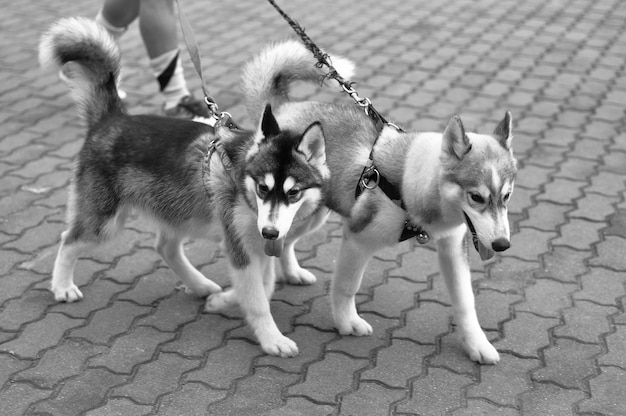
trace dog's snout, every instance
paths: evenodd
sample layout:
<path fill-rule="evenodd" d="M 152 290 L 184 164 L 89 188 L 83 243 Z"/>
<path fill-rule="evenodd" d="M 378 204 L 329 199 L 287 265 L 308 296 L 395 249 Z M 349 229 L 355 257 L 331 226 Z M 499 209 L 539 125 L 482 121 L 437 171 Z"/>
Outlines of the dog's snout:
<path fill-rule="evenodd" d="M 493 250 L 499 252 L 507 250 L 510 246 L 510 242 L 508 239 L 504 238 L 499 238 L 492 242 L 492 246 Z"/>
<path fill-rule="evenodd" d="M 262 237 L 268 240 L 275 240 L 279 237 L 279 232 L 276 228 L 272 227 L 264 227 L 262 230 Z"/>

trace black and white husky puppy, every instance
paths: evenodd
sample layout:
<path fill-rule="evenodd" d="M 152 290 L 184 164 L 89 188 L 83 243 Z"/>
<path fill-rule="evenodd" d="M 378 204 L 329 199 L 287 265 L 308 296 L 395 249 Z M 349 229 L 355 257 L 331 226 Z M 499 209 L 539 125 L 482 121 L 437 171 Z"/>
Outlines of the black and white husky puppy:
<path fill-rule="evenodd" d="M 257 131 L 246 131 L 218 125 L 216 128 L 200 123 L 151 115 L 128 115 L 119 97 L 116 86 L 120 65 L 120 55 L 117 46 L 108 33 L 92 20 L 81 18 L 66 18 L 57 22 L 43 35 L 40 45 L 40 61 L 43 66 L 65 67 L 72 96 L 77 105 L 79 115 L 86 124 L 86 137 L 72 173 L 68 205 L 68 229 L 64 232 L 54 267 L 51 288 L 57 301 L 74 302 L 84 297 L 72 278 L 77 259 L 111 238 L 121 229 L 128 214 L 135 211 L 152 219 L 157 229 L 156 249 L 190 292 L 202 297 L 221 292 L 221 288 L 194 268 L 184 254 L 183 243 L 191 237 L 203 237 L 218 232 L 230 263 L 233 288 L 228 292 L 230 301 L 240 306 L 265 352 L 275 355 L 292 356 L 298 353 L 295 343 L 280 333 L 270 313 L 269 302 L 275 283 L 274 257 L 280 257 L 286 281 L 307 285 L 315 281 L 314 275 L 299 266 L 294 251 L 294 245 L 299 236 L 322 224 L 329 211 L 321 206 L 323 181 L 330 175 L 326 166 L 323 132 L 319 123 L 311 123 L 306 130 L 295 134 L 279 127 L 269 106 L 265 108 Z"/>

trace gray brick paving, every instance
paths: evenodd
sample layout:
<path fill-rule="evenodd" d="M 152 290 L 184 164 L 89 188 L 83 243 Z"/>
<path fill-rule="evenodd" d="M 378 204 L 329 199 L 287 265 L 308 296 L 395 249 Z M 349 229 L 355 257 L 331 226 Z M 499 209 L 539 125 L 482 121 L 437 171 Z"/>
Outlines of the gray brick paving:
<path fill-rule="evenodd" d="M 374 335 L 366 338 L 342 337 L 333 329 L 328 294 L 342 229 L 336 216 L 297 249 L 303 264 L 316 274 L 319 282 L 307 288 L 279 284 L 271 306 L 279 327 L 300 345 L 301 356 L 289 360 L 264 356 L 238 312 L 202 314 L 202 301 L 177 290 L 177 280 L 152 249 L 154 234 L 144 221 L 132 221 L 118 241 L 80 261 L 75 276 L 86 298 L 72 305 L 56 304 L 46 289 L 64 219 L 69 171 L 83 134 L 64 85 L 37 67 L 37 44 L 41 31 L 57 18 L 71 15 L 94 16 L 100 3 L 63 0 L 10 2 L 2 0 L 0 71 L 0 415 L 303 415 L 626 415 L 626 138 L 626 5 L 620 0 L 527 1 L 491 0 L 437 2 L 389 0 L 295 1 L 281 2 L 317 42 L 358 62 L 358 92 L 371 98 L 381 113 L 406 128 L 437 131 L 457 112 L 470 130 L 491 126 L 507 108 L 514 112 L 515 150 L 521 168 L 510 208 L 513 248 L 484 264 L 471 256 L 479 319 L 503 359 L 497 366 L 482 367 L 469 361 L 460 346 L 433 248 L 407 243 L 379 252 L 368 269 L 357 300 L 362 313 L 374 326 Z M 271 6 L 260 0 L 214 3 L 189 0 L 181 2 L 196 32 L 211 94 L 245 126 L 250 126 L 237 85 L 241 64 L 267 42 L 293 36 Z M 159 111 L 160 102 L 136 24 L 122 40 L 128 108 L 134 113 Z M 220 284 L 228 284 L 226 263 L 215 242 L 195 241 L 186 246 L 191 261 Z M 304 87 L 298 97 L 347 101 L 331 83 L 324 89 Z M 188 84 L 198 92 L 199 82 L 183 52 Z"/>

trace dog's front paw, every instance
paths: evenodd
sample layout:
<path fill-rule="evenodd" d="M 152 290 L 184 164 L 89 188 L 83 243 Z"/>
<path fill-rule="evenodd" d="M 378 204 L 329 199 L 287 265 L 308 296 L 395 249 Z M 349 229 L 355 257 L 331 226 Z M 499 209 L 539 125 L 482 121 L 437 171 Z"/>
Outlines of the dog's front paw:
<path fill-rule="evenodd" d="M 284 357 L 294 357 L 298 355 L 299 351 L 297 345 L 294 341 L 287 337 L 281 334 L 280 336 L 273 337 L 271 340 L 261 341 L 261 347 L 265 353 L 275 356 Z"/>
<path fill-rule="evenodd" d="M 228 290 L 226 291 L 220 292 L 210 295 L 206 300 L 204 310 L 206 312 L 218 312 L 222 311 L 227 310 L 236 306 L 236 302 L 234 296 L 233 290 Z"/>
<path fill-rule="evenodd" d="M 71 284 L 70 286 L 66 287 L 57 287 L 53 286 L 51 289 L 54 295 L 55 300 L 59 302 L 65 302 L 69 303 L 77 301 L 83 299 L 83 294 L 75 284 Z"/>
<path fill-rule="evenodd" d="M 209 279 L 206 279 L 200 283 L 193 286 L 183 284 L 179 287 L 184 290 L 186 294 L 202 298 L 209 296 L 209 295 L 218 293 L 222 291 L 221 287 Z"/>
<path fill-rule="evenodd" d="M 372 334 L 373 332 L 372 326 L 366 321 L 358 315 L 356 315 L 337 323 L 338 330 L 341 335 L 368 336 Z"/>
<path fill-rule="evenodd" d="M 316 278 L 314 274 L 307 270 L 302 268 L 301 268 L 287 272 L 286 270 L 283 275 L 283 279 L 288 283 L 294 285 L 311 285 L 316 282 Z"/>
<path fill-rule="evenodd" d="M 486 338 L 483 334 L 480 338 L 472 340 L 468 337 L 463 340 L 463 345 L 471 360 L 475 361 L 481 364 L 497 364 L 500 359 L 498 351 L 493 346 Z"/>

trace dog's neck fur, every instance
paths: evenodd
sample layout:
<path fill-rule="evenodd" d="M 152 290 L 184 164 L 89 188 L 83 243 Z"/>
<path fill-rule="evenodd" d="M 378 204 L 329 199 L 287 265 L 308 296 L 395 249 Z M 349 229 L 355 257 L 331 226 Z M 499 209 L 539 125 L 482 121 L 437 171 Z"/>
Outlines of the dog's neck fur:
<path fill-rule="evenodd" d="M 391 183 L 398 187 L 410 219 L 416 224 L 426 226 L 441 221 L 448 212 L 440 192 L 440 180 L 442 169 L 441 161 L 442 133 L 399 132 L 392 127 L 387 126 L 382 132 L 375 149 L 375 160 L 377 168 Z M 458 219 L 462 222 L 461 212 Z"/>

